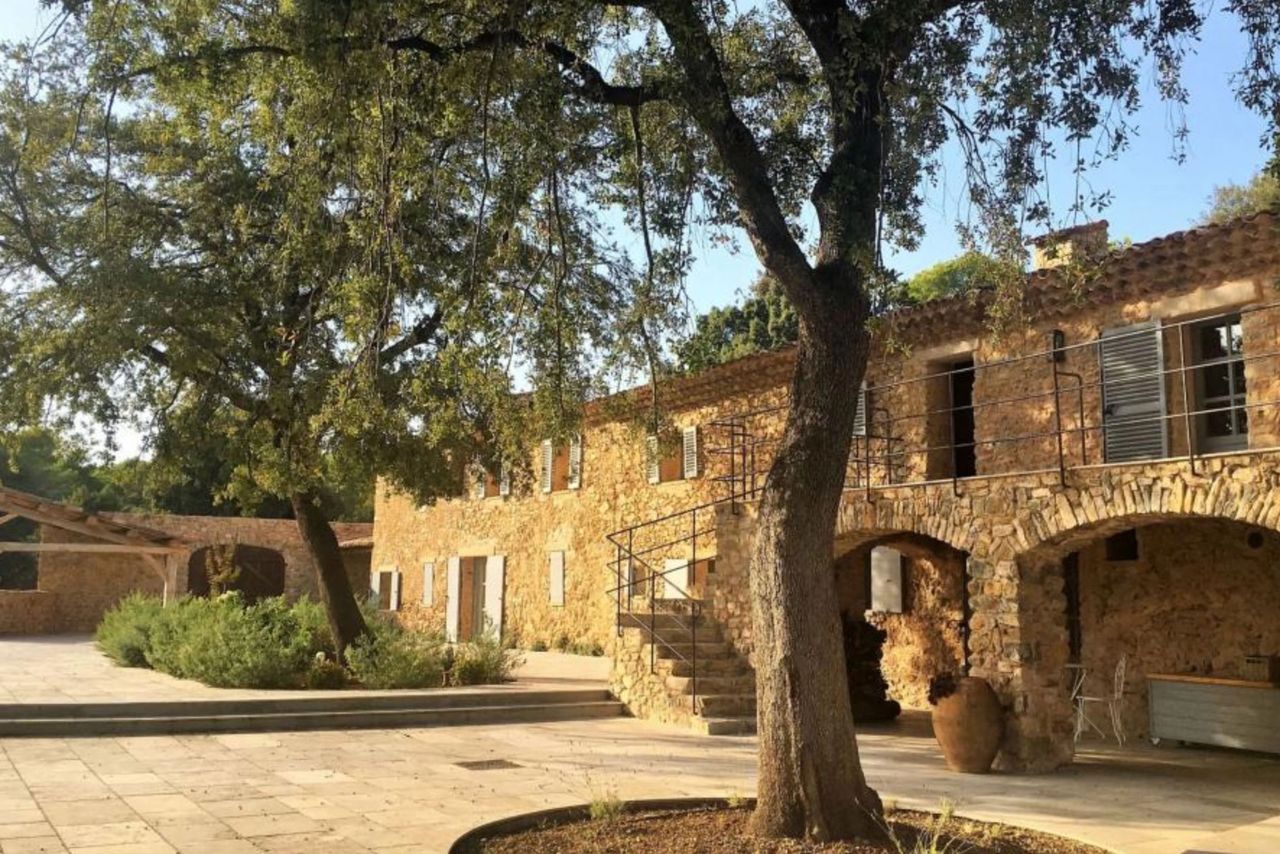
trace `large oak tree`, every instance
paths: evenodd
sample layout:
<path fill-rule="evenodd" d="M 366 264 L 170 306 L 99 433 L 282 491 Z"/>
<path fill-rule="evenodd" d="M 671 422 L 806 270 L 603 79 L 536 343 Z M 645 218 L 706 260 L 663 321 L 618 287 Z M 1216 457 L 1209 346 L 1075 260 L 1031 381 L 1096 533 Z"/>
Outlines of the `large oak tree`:
<path fill-rule="evenodd" d="M 1180 62 L 1204 25 L 1205 7 L 1191 0 L 784 0 L 741 5 L 721 0 L 581 0 L 509 3 L 297 0 L 285 4 L 219 0 L 189 5 L 206 13 L 199 28 L 117 11 L 155 8 L 157 3 L 91 3 L 99 27 L 125 33 L 107 57 L 122 68 L 155 64 L 198 71 L 246 57 L 304 57 L 323 80 L 376 79 L 378 71 L 357 58 L 412 53 L 457 75 L 441 82 L 460 100 L 482 96 L 502 104 L 535 100 L 563 149 L 597 154 L 595 181 L 578 184 L 568 196 L 623 204 L 643 239 L 648 300 L 688 262 L 687 224 L 741 228 L 799 315 L 799 342 L 786 431 L 763 488 L 751 575 L 761 754 L 756 828 L 762 833 L 830 839 L 874 834 L 880 806 L 860 767 L 848 701 L 830 560 L 856 401 L 869 350 L 868 322 L 882 281 L 882 246 L 912 247 L 919 238 L 921 197 L 951 144 L 965 160 L 972 214 L 965 236 L 1008 261 L 1021 261 L 1023 228 L 1049 222 L 1051 210 L 1041 185 L 1046 163 L 1059 152 L 1081 166 L 1124 149 L 1148 64 L 1162 97 L 1181 102 Z M 1274 122 L 1280 114 L 1280 6 L 1270 0 L 1225 0 L 1216 12 L 1237 20 L 1248 42 L 1235 83 L 1235 95 Z M 406 111 L 435 89 L 401 92 Z M 1080 211 L 1094 199 L 1067 199 Z"/>

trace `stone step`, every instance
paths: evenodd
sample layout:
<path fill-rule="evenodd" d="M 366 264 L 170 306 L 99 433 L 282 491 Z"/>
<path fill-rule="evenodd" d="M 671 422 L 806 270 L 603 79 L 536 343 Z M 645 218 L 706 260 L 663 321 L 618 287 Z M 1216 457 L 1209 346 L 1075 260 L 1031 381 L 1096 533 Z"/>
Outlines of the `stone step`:
<path fill-rule="evenodd" d="M 657 637 L 663 642 L 673 644 L 688 644 L 694 642 L 723 642 L 724 638 L 719 628 L 713 625 L 701 626 L 697 627 L 696 632 L 691 627 L 665 627 L 659 626 L 652 632 L 648 625 L 640 626 L 624 626 L 624 631 L 638 631 L 646 638 L 652 635 Z"/>
<path fill-rule="evenodd" d="M 697 663 L 697 673 L 700 679 L 705 676 L 720 675 L 739 675 L 750 674 L 754 679 L 754 671 L 737 656 L 706 659 L 700 658 Z M 658 672 L 668 677 L 691 677 L 695 671 L 692 663 L 675 659 L 666 659 L 657 661 Z"/>
<path fill-rule="evenodd" d="M 661 613 L 684 615 L 689 615 L 695 605 L 703 605 L 702 612 L 705 616 L 706 608 L 702 600 L 681 598 L 671 599 L 658 598 L 651 601 L 647 596 L 638 596 L 632 598 L 628 603 L 628 612 L 647 615 L 651 609 Z"/>
<path fill-rule="evenodd" d="M 695 681 L 698 694 L 737 694 L 754 696 L 756 689 L 754 674 L 750 673 L 727 675 L 712 675 L 700 673 Z M 667 676 L 665 681 L 669 691 L 676 695 L 687 695 L 693 693 L 695 680 L 689 676 Z"/>
<path fill-rule="evenodd" d="M 392 728 L 576 720 L 618 716 L 624 713 L 623 705 L 600 689 L 572 691 L 578 696 L 539 700 L 539 695 L 565 694 L 570 692 L 510 691 L 496 698 L 492 693 L 439 691 L 432 702 L 388 703 L 382 694 L 358 698 L 384 701 L 365 708 L 348 702 L 341 708 L 304 708 L 290 701 L 269 700 L 85 704 L 92 714 L 86 715 L 58 707 L 78 704 L 37 704 L 16 706 L 23 711 L 0 715 L 0 737 L 46 737 L 233 732 L 267 732 L 326 729 Z M 233 712 L 220 704 L 232 702 L 240 707 Z M 284 705 L 287 710 L 270 709 L 272 703 Z M 13 710 L 12 704 L 0 708 Z"/>
<path fill-rule="evenodd" d="M 699 693 L 696 698 L 690 695 L 682 695 L 677 698 L 681 706 L 699 716 L 712 717 L 729 717 L 754 716 L 756 709 L 756 698 L 754 694 L 707 694 Z"/>
<path fill-rule="evenodd" d="M 656 644 L 656 658 L 661 659 L 683 660 L 692 663 L 695 659 L 699 667 L 705 661 L 736 657 L 732 649 L 728 643 L 721 641 L 704 641 L 699 639 L 696 644 L 683 642 L 661 643 Z"/>
<path fill-rule="evenodd" d="M 705 735 L 717 736 L 752 735 L 756 733 L 756 717 L 750 716 L 716 717 L 693 716 L 690 723 L 693 730 Z"/>
<path fill-rule="evenodd" d="M 663 613 L 657 612 L 652 615 L 647 611 L 624 611 L 619 614 L 617 620 L 617 625 L 622 628 L 636 627 L 649 628 L 652 620 L 653 625 L 658 629 L 684 629 L 696 623 L 700 632 L 705 628 L 718 628 L 706 614 L 701 614 L 696 617 L 686 613 L 682 614 Z"/>

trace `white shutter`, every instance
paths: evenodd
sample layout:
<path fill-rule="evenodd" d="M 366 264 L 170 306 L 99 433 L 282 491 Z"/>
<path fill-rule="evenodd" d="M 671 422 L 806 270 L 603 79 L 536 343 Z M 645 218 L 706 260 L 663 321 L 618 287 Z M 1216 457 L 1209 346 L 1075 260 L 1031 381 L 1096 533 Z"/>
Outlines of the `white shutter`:
<path fill-rule="evenodd" d="M 485 494 L 486 476 L 485 469 L 479 464 L 475 464 L 472 469 L 472 499 L 483 499 Z"/>
<path fill-rule="evenodd" d="M 1102 331 L 1099 349 L 1102 385 L 1104 461 L 1117 462 L 1166 457 L 1168 452 L 1165 412 L 1165 392 L 1162 335 L 1159 320 Z"/>
<path fill-rule="evenodd" d="M 483 609 L 486 621 L 485 631 L 492 631 L 497 639 L 501 640 L 502 634 L 503 601 L 504 593 L 505 557 L 500 555 L 487 558 L 485 568 L 485 580 Z"/>
<path fill-rule="evenodd" d="M 499 492 L 500 496 L 509 496 L 511 491 L 511 486 L 510 467 L 504 462 L 501 466 L 499 478 Z"/>
<path fill-rule="evenodd" d="M 646 473 L 647 479 L 650 484 L 656 484 L 660 482 L 660 473 L 659 440 L 657 436 L 651 435 L 646 437 L 646 457 L 645 461 L 646 465 Z"/>
<path fill-rule="evenodd" d="M 384 569 L 376 569 L 370 573 L 370 594 L 376 604 L 380 601 L 381 583 L 381 575 Z"/>
<path fill-rule="evenodd" d="M 699 432 L 697 426 L 683 428 L 682 436 L 682 446 L 683 474 L 686 479 L 699 477 L 699 457 L 698 440 Z"/>
<path fill-rule="evenodd" d="M 552 490 L 552 470 L 554 462 L 554 447 L 552 441 L 548 439 L 543 441 L 541 445 L 541 459 L 540 482 L 541 489 L 543 493 L 550 493 Z"/>
<path fill-rule="evenodd" d="M 398 569 L 393 569 L 390 575 L 391 585 L 389 604 L 389 610 L 398 612 L 400 604 L 401 580 L 402 575 Z"/>
<path fill-rule="evenodd" d="M 665 559 L 663 579 L 664 585 L 663 597 L 667 599 L 686 599 L 688 594 L 690 585 L 690 575 L 688 559 Z"/>
<path fill-rule="evenodd" d="M 583 455 L 582 438 L 580 434 L 576 434 L 570 438 L 569 451 L 569 464 L 568 487 L 575 490 L 581 488 L 582 477 Z"/>
<path fill-rule="evenodd" d="M 867 425 L 866 412 L 868 401 L 867 384 L 864 378 L 860 388 L 856 400 L 856 405 L 853 432 L 853 436 L 867 436 Z"/>
<path fill-rule="evenodd" d="M 565 553 L 561 551 L 552 551 L 549 555 L 549 601 L 552 606 L 563 606 L 565 602 Z"/>
<path fill-rule="evenodd" d="M 446 640 L 451 643 L 456 643 L 458 639 L 460 611 L 461 606 L 460 597 L 460 557 L 455 556 L 448 558 L 446 584 Z"/>
<path fill-rule="evenodd" d="M 870 577 L 871 581 L 870 598 L 870 610 L 885 613 L 903 613 L 903 587 L 902 554 L 894 549 L 886 547 L 874 547 L 871 552 Z"/>
<path fill-rule="evenodd" d="M 434 605 L 434 582 L 435 562 L 428 561 L 423 563 L 422 576 L 422 596 L 421 600 L 423 605 L 430 606 Z"/>

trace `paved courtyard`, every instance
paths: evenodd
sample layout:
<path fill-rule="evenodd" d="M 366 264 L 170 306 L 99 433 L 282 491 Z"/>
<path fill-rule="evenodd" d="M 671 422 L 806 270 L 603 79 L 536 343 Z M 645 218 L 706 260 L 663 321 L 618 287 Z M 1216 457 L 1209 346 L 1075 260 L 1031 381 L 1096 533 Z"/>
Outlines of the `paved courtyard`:
<path fill-rule="evenodd" d="M 755 739 L 704 736 L 623 718 L 581 722 L 420 729 L 122 738 L 0 739 L 0 853 L 72 851 L 99 854 L 163 852 L 440 852 L 462 832 L 480 823 L 512 814 L 586 801 L 610 791 L 623 798 L 750 794 L 754 793 Z M 923 716 L 910 716 L 902 723 L 865 732 L 860 740 L 867 773 L 886 800 L 905 807 L 934 808 L 946 797 L 964 814 L 1067 834 L 1124 852 L 1280 852 L 1280 759 L 1221 751 L 1147 747 L 1087 748 L 1073 768 L 1049 776 L 961 776 L 946 771 Z M 0 640 L 0 687 L 13 694 L 10 678 L 39 669 L 29 659 L 43 650 L 69 674 L 90 674 L 92 650 L 69 642 L 48 645 Z M 528 673 L 539 678 L 586 678 L 602 661 L 531 655 Z M 124 699 L 108 679 L 92 691 L 51 678 L 47 672 L 19 692 L 23 697 L 47 696 L 48 690 L 100 700 L 102 691 Z M 118 680 L 157 679 L 155 691 L 178 690 L 161 675 L 105 667 L 101 673 Z M 516 767 L 469 771 L 458 763 L 506 759 Z"/>

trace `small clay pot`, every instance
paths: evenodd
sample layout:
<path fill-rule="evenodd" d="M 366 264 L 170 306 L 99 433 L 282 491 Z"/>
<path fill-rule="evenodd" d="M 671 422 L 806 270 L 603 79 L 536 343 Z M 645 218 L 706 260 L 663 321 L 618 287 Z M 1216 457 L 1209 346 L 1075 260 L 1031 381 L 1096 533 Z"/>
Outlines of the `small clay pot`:
<path fill-rule="evenodd" d="M 956 691 L 936 701 L 932 714 L 933 731 L 949 768 L 961 773 L 988 773 L 999 750 L 1004 728 L 1003 712 L 996 694 L 986 680 L 975 677 L 963 677 L 956 681 Z"/>

